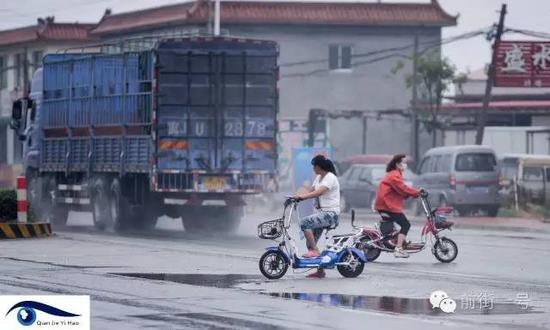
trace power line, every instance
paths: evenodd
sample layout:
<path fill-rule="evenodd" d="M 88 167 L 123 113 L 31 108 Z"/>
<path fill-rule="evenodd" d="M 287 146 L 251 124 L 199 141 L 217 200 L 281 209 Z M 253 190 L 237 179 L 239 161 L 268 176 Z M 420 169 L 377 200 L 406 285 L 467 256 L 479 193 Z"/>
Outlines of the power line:
<path fill-rule="evenodd" d="M 474 37 L 479 35 L 484 34 L 491 30 L 491 27 L 486 27 L 484 28 L 464 33 L 459 35 L 446 38 L 439 41 L 426 41 L 419 43 L 420 46 L 425 45 L 431 45 L 429 44 L 439 43 L 443 44 L 456 41 L 457 40 Z M 362 53 L 352 54 L 352 58 L 368 57 L 385 53 L 390 52 L 403 51 L 408 50 L 414 48 L 414 43 L 403 46 L 393 47 Z M 280 64 L 280 67 L 290 67 L 311 64 L 328 63 L 329 59 L 327 58 L 320 59 L 306 60 L 294 62 L 284 63 Z"/>
<path fill-rule="evenodd" d="M 504 31 L 505 33 L 510 32 L 520 34 L 527 36 L 539 38 L 543 38 L 550 39 L 550 33 L 538 31 L 528 30 L 524 29 L 506 28 Z"/>
<path fill-rule="evenodd" d="M 390 54 L 385 55 L 366 60 L 354 62 L 350 67 L 356 67 L 371 64 L 395 57 L 399 57 L 407 59 L 411 59 L 411 57 L 399 52 L 414 47 L 414 44 L 410 45 L 402 46 L 378 50 L 360 54 L 353 55 L 352 58 L 370 57 L 370 56 L 382 54 L 390 52 Z M 428 51 L 446 44 L 479 36 L 487 33 L 492 29 L 489 27 L 446 38 L 439 41 L 427 41 L 419 44 L 427 46 L 418 52 L 419 55 L 423 55 Z M 291 73 L 282 75 L 281 78 L 307 77 L 320 73 L 332 71 L 330 68 L 319 68 L 305 72 Z M 287 63 L 286 66 L 304 65 L 311 63 L 327 63 L 328 59 L 323 60 L 304 61 L 293 63 Z M 280 65 L 283 67 L 286 65 L 282 64 Z"/>

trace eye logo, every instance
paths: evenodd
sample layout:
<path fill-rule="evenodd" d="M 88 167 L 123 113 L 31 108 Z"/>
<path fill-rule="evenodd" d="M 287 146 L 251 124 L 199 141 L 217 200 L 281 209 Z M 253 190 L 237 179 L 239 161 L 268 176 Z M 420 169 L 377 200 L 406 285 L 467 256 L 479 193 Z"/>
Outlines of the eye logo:
<path fill-rule="evenodd" d="M 17 319 L 21 325 L 28 326 L 33 325 L 36 320 L 36 313 L 33 309 L 24 307 L 19 310 L 17 314 Z"/>
<path fill-rule="evenodd" d="M 29 326 L 35 323 L 36 319 L 36 310 L 55 316 L 64 317 L 77 317 L 81 315 L 68 312 L 49 305 L 34 301 L 23 301 L 16 304 L 10 308 L 6 315 L 6 316 L 10 314 L 13 310 L 18 309 L 17 314 L 17 319 L 20 324 L 24 326 Z"/>

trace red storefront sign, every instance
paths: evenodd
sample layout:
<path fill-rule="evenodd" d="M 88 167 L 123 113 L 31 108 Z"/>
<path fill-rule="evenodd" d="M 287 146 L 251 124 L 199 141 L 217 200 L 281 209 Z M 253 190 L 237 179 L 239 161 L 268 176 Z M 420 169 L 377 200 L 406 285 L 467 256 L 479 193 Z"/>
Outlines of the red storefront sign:
<path fill-rule="evenodd" d="M 498 45 L 496 50 L 497 54 L 494 86 L 499 87 L 550 87 L 550 42 L 501 41 Z"/>

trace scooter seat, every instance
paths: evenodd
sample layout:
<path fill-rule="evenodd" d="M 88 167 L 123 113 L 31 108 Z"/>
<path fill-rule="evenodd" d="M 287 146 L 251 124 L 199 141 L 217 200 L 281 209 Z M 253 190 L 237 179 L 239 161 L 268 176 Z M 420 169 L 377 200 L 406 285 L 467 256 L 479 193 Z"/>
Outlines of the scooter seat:
<path fill-rule="evenodd" d="M 354 235 L 352 234 L 341 234 L 337 235 L 332 235 L 333 238 L 348 237 Z"/>

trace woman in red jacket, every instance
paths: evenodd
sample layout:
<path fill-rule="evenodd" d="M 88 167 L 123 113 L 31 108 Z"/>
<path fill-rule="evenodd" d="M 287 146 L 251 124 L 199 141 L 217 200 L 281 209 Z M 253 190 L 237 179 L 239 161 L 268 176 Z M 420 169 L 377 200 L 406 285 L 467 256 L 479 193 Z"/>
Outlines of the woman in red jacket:
<path fill-rule="evenodd" d="M 393 157 L 391 161 L 387 164 L 386 174 L 379 184 L 376 195 L 375 206 L 375 210 L 379 212 L 383 219 L 380 230 L 384 232 L 384 227 L 391 226 L 392 229 L 395 221 L 400 227 L 400 232 L 398 235 L 397 245 L 394 252 L 395 257 L 405 258 L 409 256 L 407 252 L 403 250 L 403 243 L 410 228 L 410 223 L 402 212 L 404 199 L 411 197 L 417 198 L 420 194 L 420 190 L 415 189 L 406 185 L 403 180 L 402 173 L 407 167 L 407 161 L 406 156 L 402 154 L 398 154 Z"/>

